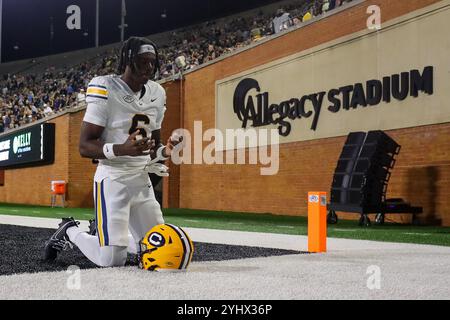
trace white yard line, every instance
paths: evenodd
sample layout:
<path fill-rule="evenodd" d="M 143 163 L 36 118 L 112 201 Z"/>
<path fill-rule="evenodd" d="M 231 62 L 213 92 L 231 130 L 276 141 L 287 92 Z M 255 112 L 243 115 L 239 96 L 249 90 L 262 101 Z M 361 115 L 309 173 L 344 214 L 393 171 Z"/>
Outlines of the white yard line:
<path fill-rule="evenodd" d="M 330 229 L 330 231 L 346 232 L 357 232 L 361 230 L 353 229 L 343 229 L 333 228 L 335 229 Z"/>

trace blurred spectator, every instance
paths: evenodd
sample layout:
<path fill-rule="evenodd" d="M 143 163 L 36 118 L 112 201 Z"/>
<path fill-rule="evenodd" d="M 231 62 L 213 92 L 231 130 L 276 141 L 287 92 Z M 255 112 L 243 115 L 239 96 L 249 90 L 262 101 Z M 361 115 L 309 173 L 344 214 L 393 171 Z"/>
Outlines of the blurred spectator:
<path fill-rule="evenodd" d="M 272 25 L 273 31 L 275 34 L 288 29 L 292 26 L 293 26 L 293 20 L 289 13 L 285 12 L 284 9 L 278 9 L 275 17 L 272 21 Z"/>
<path fill-rule="evenodd" d="M 11 122 L 11 118 L 10 118 L 8 113 L 6 113 L 2 118 L 5 130 L 8 128 L 9 128 Z"/>
<path fill-rule="evenodd" d="M 302 22 L 306 22 L 312 19 L 312 15 L 309 11 L 303 16 L 302 21 Z"/>
<path fill-rule="evenodd" d="M 84 89 L 80 89 L 80 91 L 77 96 L 77 103 L 81 104 L 85 102 L 86 98 L 85 91 Z"/>
<path fill-rule="evenodd" d="M 328 0 L 324 0 L 322 7 L 322 12 L 327 12 L 330 8 L 330 4 Z"/>
<path fill-rule="evenodd" d="M 333 10 L 336 6 L 336 0 L 329 0 L 329 9 L 327 10 Z"/>
<path fill-rule="evenodd" d="M 251 30 L 251 37 L 253 41 L 257 41 L 257 40 L 261 39 L 261 29 L 259 28 L 255 28 Z"/>
<path fill-rule="evenodd" d="M 37 115 L 38 111 L 38 110 L 35 105 L 32 105 L 31 108 L 32 115 Z"/>
<path fill-rule="evenodd" d="M 49 115 L 53 114 L 53 110 L 52 109 L 49 105 L 45 104 L 44 105 L 44 109 L 43 111 L 45 116 L 49 116 Z"/>
<path fill-rule="evenodd" d="M 316 17 L 322 14 L 322 4 L 323 0 L 316 0 L 313 5 L 312 7 L 312 11 L 313 17 Z"/>
<path fill-rule="evenodd" d="M 74 93 L 75 91 L 72 85 L 70 83 L 67 87 L 66 92 L 69 96 L 70 95 Z"/>

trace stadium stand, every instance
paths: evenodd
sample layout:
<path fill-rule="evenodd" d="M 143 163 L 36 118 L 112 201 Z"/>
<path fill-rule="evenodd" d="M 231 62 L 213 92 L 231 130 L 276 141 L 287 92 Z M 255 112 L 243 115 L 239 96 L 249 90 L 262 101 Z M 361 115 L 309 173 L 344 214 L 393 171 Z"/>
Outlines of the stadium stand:
<path fill-rule="evenodd" d="M 0 81 L 0 133 L 8 131 L 61 112 L 84 103 L 84 88 L 93 76 L 114 73 L 116 64 L 118 43 L 97 50 L 92 49 L 40 59 L 9 64 L 0 69 L 3 75 Z M 352 0 L 296 0 L 286 1 L 283 5 L 271 6 L 252 11 L 248 14 L 242 14 L 203 23 L 152 37 L 161 47 L 161 79 L 172 77 L 183 71 L 188 71 L 234 51 L 240 49 L 285 30 L 302 24 L 342 5 Z M 282 30 L 275 30 L 273 22 L 278 12 L 288 13 L 289 21 L 283 24 Z M 182 71 L 175 62 L 178 56 L 183 56 L 186 63 Z"/>

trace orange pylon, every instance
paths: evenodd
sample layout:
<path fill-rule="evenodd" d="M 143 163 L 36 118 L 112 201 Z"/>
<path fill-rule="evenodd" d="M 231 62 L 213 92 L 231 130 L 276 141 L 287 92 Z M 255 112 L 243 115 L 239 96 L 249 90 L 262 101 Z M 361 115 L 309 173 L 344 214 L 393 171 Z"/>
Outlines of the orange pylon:
<path fill-rule="evenodd" d="M 326 244 L 327 238 L 327 192 L 308 192 L 308 251 L 315 253 L 322 252 L 326 252 L 327 248 Z"/>

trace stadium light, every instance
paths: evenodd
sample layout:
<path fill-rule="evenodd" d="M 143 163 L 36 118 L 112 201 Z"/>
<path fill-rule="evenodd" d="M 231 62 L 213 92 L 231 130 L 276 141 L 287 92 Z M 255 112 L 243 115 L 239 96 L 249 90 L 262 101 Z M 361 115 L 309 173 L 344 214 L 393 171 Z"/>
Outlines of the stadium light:
<path fill-rule="evenodd" d="M 121 24 L 119 25 L 119 29 L 121 29 L 121 42 L 124 42 L 124 38 L 125 28 L 129 26 L 126 24 L 125 23 L 125 18 L 127 14 L 126 9 L 126 1 L 124 0 L 122 0 L 121 17 Z"/>

